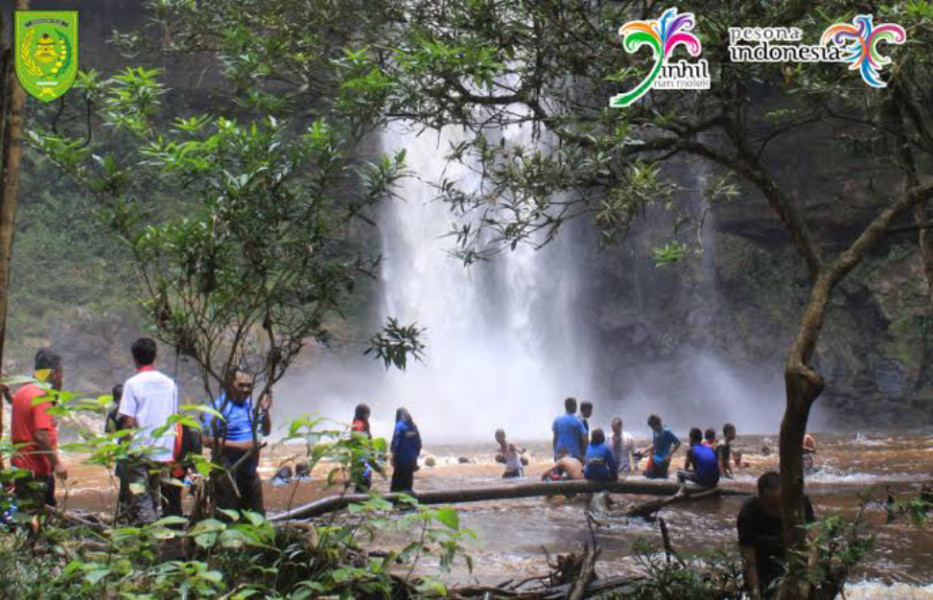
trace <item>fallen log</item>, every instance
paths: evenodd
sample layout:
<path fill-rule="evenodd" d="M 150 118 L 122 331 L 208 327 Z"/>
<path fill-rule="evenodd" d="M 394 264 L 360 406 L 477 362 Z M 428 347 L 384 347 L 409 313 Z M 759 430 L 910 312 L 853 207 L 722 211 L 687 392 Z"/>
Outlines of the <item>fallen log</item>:
<path fill-rule="evenodd" d="M 626 517 L 633 518 L 637 518 L 652 519 L 654 514 L 663 508 L 672 504 L 683 502 L 689 500 L 695 500 L 711 496 L 717 495 L 717 488 L 712 489 L 698 490 L 690 494 L 678 493 L 668 498 L 655 500 L 650 501 L 630 508 L 625 514 Z"/>
<path fill-rule="evenodd" d="M 447 504 L 543 496 L 605 492 L 625 494 L 671 496 L 679 492 L 682 485 L 664 480 L 650 480 L 640 477 L 630 477 L 626 479 L 609 482 L 587 481 L 531 482 L 475 488 L 416 492 L 413 496 L 422 504 Z M 350 504 L 367 502 L 371 496 L 364 494 L 343 494 L 324 497 L 291 510 L 269 517 L 274 522 L 296 519 L 308 519 L 346 508 Z M 751 491 L 740 488 L 723 486 L 714 489 L 715 495 L 744 496 L 751 495 Z M 687 496 L 711 491 L 706 488 L 687 487 L 683 493 Z M 386 501 L 397 502 L 402 496 L 397 493 L 382 494 Z"/>

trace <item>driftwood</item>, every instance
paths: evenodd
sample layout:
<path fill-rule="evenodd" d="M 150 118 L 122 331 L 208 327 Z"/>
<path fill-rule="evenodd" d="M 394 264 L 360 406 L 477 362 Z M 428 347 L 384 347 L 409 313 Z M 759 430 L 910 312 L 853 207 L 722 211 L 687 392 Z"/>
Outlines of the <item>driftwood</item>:
<path fill-rule="evenodd" d="M 707 497 L 719 495 L 717 488 L 700 491 L 695 491 L 691 493 L 683 493 L 679 491 L 672 496 L 662 499 L 654 500 L 631 507 L 625 514 L 626 517 L 634 518 L 638 517 L 648 519 L 654 518 L 652 516 L 666 506 L 690 500 L 695 500 Z"/>
<path fill-rule="evenodd" d="M 568 592 L 566 596 L 567 600 L 583 600 L 585 594 L 590 583 L 595 578 L 595 564 L 601 550 L 600 548 L 595 546 L 591 551 L 587 545 L 584 550 L 584 560 L 580 575 Z"/>
<path fill-rule="evenodd" d="M 428 491 L 415 493 L 414 497 L 422 504 L 445 504 L 568 494 L 606 492 L 628 494 L 672 496 L 680 493 L 682 486 L 673 482 L 631 477 L 627 479 L 609 482 L 585 481 L 535 482 L 508 484 L 478 488 Z M 308 519 L 346 508 L 349 504 L 367 502 L 371 496 L 364 494 L 344 494 L 324 497 L 289 511 L 272 516 L 270 520 L 274 522 L 296 519 Z M 735 487 L 719 487 L 709 491 L 705 488 L 686 487 L 682 495 L 688 496 L 709 492 L 713 495 L 731 495 L 748 496 L 751 492 Z M 397 502 L 402 495 L 395 493 L 381 495 L 386 501 Z"/>

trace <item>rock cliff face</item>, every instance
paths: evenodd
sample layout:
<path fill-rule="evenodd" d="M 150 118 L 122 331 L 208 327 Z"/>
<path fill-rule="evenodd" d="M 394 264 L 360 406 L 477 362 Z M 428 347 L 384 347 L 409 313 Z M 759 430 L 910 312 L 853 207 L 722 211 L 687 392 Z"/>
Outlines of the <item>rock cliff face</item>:
<path fill-rule="evenodd" d="M 604 392 L 624 405 L 626 397 L 639 391 L 648 372 L 653 380 L 666 379 L 663 385 L 648 386 L 663 408 L 665 394 L 684 399 L 707 393 L 700 381 L 717 375 L 718 366 L 696 367 L 695 355 L 710 356 L 730 368 L 729 377 L 746 383 L 729 404 L 702 397 L 695 400 L 718 414 L 764 410 L 773 420 L 783 403 L 781 384 L 784 358 L 795 336 L 810 287 L 802 260 L 791 246 L 784 229 L 758 192 L 743 185 L 739 198 L 714 206 L 705 239 L 705 256 L 662 268 L 651 266 L 649 247 L 670 238 L 670 231 L 660 218 L 652 217 L 619 246 L 593 255 L 588 279 L 594 283 L 587 315 L 597 336 L 593 345 Z M 839 428 L 917 426 L 933 423 L 933 372 L 931 368 L 930 303 L 915 233 L 893 234 L 836 289 L 817 350 L 816 362 L 828 385 L 817 405 L 819 426 Z M 767 161 L 780 183 L 798 203 L 828 259 L 840 252 L 903 185 L 895 176 L 836 140 L 835 132 L 824 128 L 811 128 L 771 146 Z M 672 171 L 692 168 L 677 164 Z"/>

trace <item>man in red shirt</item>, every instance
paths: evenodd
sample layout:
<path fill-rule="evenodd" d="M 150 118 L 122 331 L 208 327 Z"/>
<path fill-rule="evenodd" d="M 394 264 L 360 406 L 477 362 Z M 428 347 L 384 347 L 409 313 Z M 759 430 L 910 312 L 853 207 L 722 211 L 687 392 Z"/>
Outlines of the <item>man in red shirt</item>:
<path fill-rule="evenodd" d="M 22 508 L 26 508 L 31 504 L 33 508 L 40 508 L 40 503 L 55 506 L 55 476 L 64 481 L 67 476 L 66 468 L 58 456 L 57 443 L 57 424 L 47 410 L 52 404 L 52 398 L 45 389 L 35 384 L 27 384 L 18 390 L 13 399 L 11 426 L 11 440 L 17 449 L 11 461 L 14 466 L 28 471 L 29 475 L 15 479 L 16 494 Z M 63 383 L 62 357 L 49 349 L 41 349 L 36 353 L 34 367 L 36 372 L 49 371 L 46 380 L 54 390 L 60 391 Z"/>

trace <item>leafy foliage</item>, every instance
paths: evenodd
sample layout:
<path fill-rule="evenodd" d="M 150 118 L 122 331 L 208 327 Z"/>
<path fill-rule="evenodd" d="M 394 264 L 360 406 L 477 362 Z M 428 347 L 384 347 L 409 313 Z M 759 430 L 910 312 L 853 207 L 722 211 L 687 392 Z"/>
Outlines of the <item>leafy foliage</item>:
<path fill-rule="evenodd" d="M 365 503 L 350 505 L 347 515 L 311 523 L 299 528 L 273 522 L 253 512 L 221 511 L 221 517 L 190 521 L 183 517 L 167 517 L 145 526 L 83 525 L 65 522 L 55 513 L 37 517 L 41 526 L 34 528 L 32 515 L 13 509 L 13 529 L 0 531 L 0 583 L 5 592 L 22 599 L 119 597 L 124 598 L 306 598 L 324 595 L 346 598 L 434 597 L 445 594 L 445 587 L 437 579 L 414 572 L 424 557 L 435 556 L 443 574 L 462 555 L 471 569 L 464 542 L 475 534 L 462 528 L 455 510 L 420 506 L 414 498 L 406 497 L 401 512 L 375 494 Z M 322 419 L 304 416 L 289 424 L 288 442 L 302 441 L 306 450 L 305 460 L 311 468 L 326 462 L 334 466 L 327 486 L 347 489 L 354 466 L 359 460 L 379 461 L 385 452 L 385 442 L 349 433 L 347 426 L 331 426 Z M 128 443 L 118 439 L 128 433 L 102 434 L 82 428 L 80 440 L 63 446 L 63 450 L 85 456 L 83 463 L 112 469 L 116 460 L 127 457 Z M 49 411 L 66 422 L 80 413 L 106 410 L 110 397 L 85 398 L 76 393 L 51 391 L 40 401 L 56 401 Z M 363 547 L 385 534 L 408 537 L 415 535 L 399 549 L 371 557 Z M 12 498 L 6 488 L 0 488 L 0 513 L 11 508 Z M 7 441 L 0 443 L 0 456 L 6 463 L 17 450 Z M 20 469 L 10 468 L 0 473 L 0 480 L 7 482 L 24 474 Z M 202 478 L 218 467 L 202 460 L 197 470 Z M 196 428 L 198 421 L 183 413 L 174 419 L 189 419 Z M 40 380 L 16 379 L 44 386 Z"/>
<path fill-rule="evenodd" d="M 359 278 L 371 276 L 378 261 L 347 243 L 344 233 L 350 222 L 388 195 L 404 167 L 404 153 L 357 165 L 350 157 L 352 150 L 340 126 L 320 117 L 301 130 L 272 116 L 245 123 L 202 115 L 177 119 L 162 130 L 154 122 L 164 90 L 153 70 L 129 69 L 98 86 L 106 124 L 133 152 L 97 152 L 61 137 L 32 132 L 33 143 L 102 198 L 110 225 L 130 247 L 144 291 L 142 303 L 160 337 L 197 362 L 204 375 L 205 390 L 215 398 L 237 367 L 262 378 L 267 389 L 280 379 L 309 337 L 327 343 L 330 337 L 327 319 L 342 314 Z M 146 190 L 154 188 L 186 198 L 183 216 L 170 215 L 160 220 L 151 208 Z M 395 323 L 386 335 L 405 338 L 391 347 L 392 363 L 403 364 L 397 353 L 421 348 L 416 327 L 400 328 Z"/>

